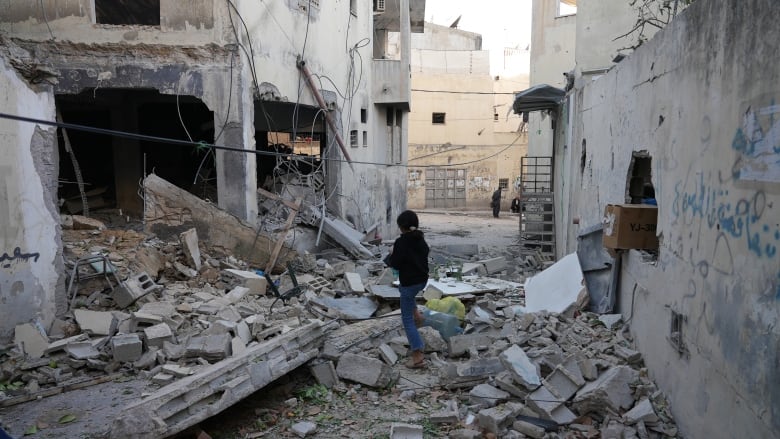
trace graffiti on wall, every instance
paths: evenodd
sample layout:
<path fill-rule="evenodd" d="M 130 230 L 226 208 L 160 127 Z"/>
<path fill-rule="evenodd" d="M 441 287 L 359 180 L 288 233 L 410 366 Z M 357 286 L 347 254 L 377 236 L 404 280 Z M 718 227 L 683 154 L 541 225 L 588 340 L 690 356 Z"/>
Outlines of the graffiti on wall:
<path fill-rule="evenodd" d="M 12 252 L 11 256 L 7 252 L 0 255 L 0 265 L 3 268 L 10 268 L 12 264 L 21 263 L 27 263 L 31 259 L 35 262 L 37 262 L 41 254 L 37 252 L 27 253 L 23 253 L 20 247 L 16 247 Z"/>
<path fill-rule="evenodd" d="M 780 106 L 773 102 L 769 105 L 755 110 L 749 106 L 742 118 L 741 126 L 737 129 L 732 142 L 732 147 L 738 154 L 738 159 L 733 169 L 734 177 L 743 180 L 774 182 L 780 182 Z"/>

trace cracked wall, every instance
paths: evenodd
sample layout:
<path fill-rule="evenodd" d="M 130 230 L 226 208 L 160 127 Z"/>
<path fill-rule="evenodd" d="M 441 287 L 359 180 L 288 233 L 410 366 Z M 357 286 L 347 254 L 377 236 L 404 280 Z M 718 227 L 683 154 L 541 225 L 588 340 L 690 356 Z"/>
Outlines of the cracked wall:
<path fill-rule="evenodd" d="M 697 1 L 676 18 L 672 23 L 607 74 L 570 94 L 571 131 L 562 123 L 561 130 L 569 137 L 556 152 L 556 176 L 561 175 L 562 201 L 583 228 L 599 224 L 606 204 L 625 202 L 626 177 L 634 151 L 645 151 L 652 156 L 652 175 L 658 202 L 658 232 L 661 242 L 657 263 L 632 250 L 623 256 L 619 301 L 620 311 L 631 320 L 631 328 L 651 374 L 671 399 L 673 412 L 685 437 L 777 437 L 780 430 L 780 253 L 780 115 L 776 42 L 780 37 L 780 12 L 770 0 Z M 562 220 L 560 239 L 564 253 L 576 249 L 577 226 Z M 673 312 L 683 316 L 681 344 L 675 342 L 670 330 Z"/>
<path fill-rule="evenodd" d="M 16 324 L 39 320 L 47 329 L 57 312 L 64 312 L 66 305 L 61 249 L 61 233 L 56 203 L 56 194 L 58 170 L 56 139 L 54 129 L 0 119 L 0 141 L 3 145 L 3 153 L 0 157 L 0 343 L 11 341 Z M 54 99 L 50 90 L 40 92 L 31 90 L 4 58 L 0 58 L 0 108 L 7 112 L 48 120 L 54 120 Z"/>

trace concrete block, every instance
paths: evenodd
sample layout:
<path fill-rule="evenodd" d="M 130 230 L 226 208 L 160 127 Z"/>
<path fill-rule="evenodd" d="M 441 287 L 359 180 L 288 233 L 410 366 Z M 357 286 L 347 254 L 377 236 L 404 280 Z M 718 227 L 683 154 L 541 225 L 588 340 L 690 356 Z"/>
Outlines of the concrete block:
<path fill-rule="evenodd" d="M 147 345 L 162 348 L 164 341 L 173 342 L 173 334 L 170 327 L 165 323 L 161 323 L 143 329 Z"/>
<path fill-rule="evenodd" d="M 481 263 L 468 262 L 463 264 L 461 268 L 462 272 L 462 275 L 466 276 L 473 275 L 488 275 L 484 265 Z"/>
<path fill-rule="evenodd" d="M 76 360 L 84 360 L 97 358 L 100 356 L 100 352 L 89 342 L 87 341 L 85 342 L 77 342 L 68 344 L 65 348 L 66 353 Z"/>
<path fill-rule="evenodd" d="M 423 341 L 425 352 L 446 352 L 448 348 L 448 344 L 442 337 L 439 331 L 431 327 L 426 327 L 428 326 L 417 329 Z"/>
<path fill-rule="evenodd" d="M 111 342 L 114 360 L 120 362 L 133 362 L 138 360 L 141 356 L 143 352 L 143 344 L 140 338 L 137 334 L 122 334 L 112 337 Z"/>
<path fill-rule="evenodd" d="M 248 324 L 242 320 L 235 324 L 235 335 L 241 339 L 245 345 L 250 343 L 252 340 L 252 334 Z"/>
<path fill-rule="evenodd" d="M 380 355 L 384 361 L 390 365 L 394 365 L 398 361 L 398 357 L 394 350 L 386 343 L 383 343 L 378 347 Z"/>
<path fill-rule="evenodd" d="M 195 228 L 192 228 L 179 234 L 180 243 L 186 259 L 189 265 L 199 272 L 201 268 L 201 257 L 198 242 L 197 232 Z"/>
<path fill-rule="evenodd" d="M 44 353 L 49 346 L 49 340 L 42 328 L 38 325 L 31 323 L 27 323 L 15 326 L 14 342 L 29 358 L 38 358 L 42 357 Z"/>
<path fill-rule="evenodd" d="M 151 347 L 145 352 L 142 355 L 137 361 L 132 364 L 135 369 L 148 369 L 154 366 L 157 362 L 157 354 L 159 349 L 155 347 Z"/>
<path fill-rule="evenodd" d="M 545 434 L 545 429 L 536 425 L 523 421 L 515 421 L 512 425 L 513 429 L 529 437 L 536 439 L 542 439 Z"/>
<path fill-rule="evenodd" d="M 598 369 L 592 359 L 587 358 L 577 361 L 581 372 L 584 378 L 589 381 L 592 381 L 598 378 Z"/>
<path fill-rule="evenodd" d="M 624 414 L 623 417 L 627 424 L 632 425 L 639 422 L 654 423 L 659 421 L 659 417 L 657 416 L 649 399 L 645 398 L 635 404 L 633 408 Z"/>
<path fill-rule="evenodd" d="M 429 415 L 428 419 L 431 423 L 436 424 L 457 424 L 459 421 L 459 415 L 457 411 L 449 410 L 443 410 L 445 411 L 434 412 Z"/>
<path fill-rule="evenodd" d="M 187 345 L 185 352 L 185 357 L 199 357 L 211 362 L 221 360 L 230 356 L 231 351 L 232 337 L 228 334 L 213 335 L 193 337 Z"/>
<path fill-rule="evenodd" d="M 317 429 L 317 424 L 313 422 L 305 421 L 303 422 L 299 422 L 295 423 L 290 427 L 291 431 L 301 438 L 311 435 L 315 433 Z"/>
<path fill-rule="evenodd" d="M 372 387 L 387 387 L 394 379 L 394 373 L 392 369 L 381 361 L 376 359 L 359 355 L 348 353 L 344 353 L 339 360 L 336 370 L 339 377 L 366 385 Z"/>
<path fill-rule="evenodd" d="M 84 309 L 77 309 L 73 311 L 77 323 L 83 332 L 93 335 L 113 335 L 116 329 L 118 323 L 117 320 L 111 312 L 92 311 Z"/>
<path fill-rule="evenodd" d="M 167 359 L 172 360 L 177 360 L 181 358 L 185 355 L 185 346 L 180 344 L 173 343 L 168 341 L 163 341 L 162 349 Z"/>
<path fill-rule="evenodd" d="M 495 435 L 499 435 L 512 421 L 515 414 L 511 406 L 500 405 L 498 406 L 485 409 L 479 411 L 477 417 L 479 426 Z"/>
<path fill-rule="evenodd" d="M 476 386 L 469 392 L 470 402 L 475 405 L 479 405 L 483 407 L 493 407 L 506 401 L 507 401 L 510 395 L 504 391 L 488 384 L 480 384 Z"/>
<path fill-rule="evenodd" d="M 492 340 L 487 334 L 467 334 L 463 335 L 454 335 L 449 338 L 449 355 L 452 357 L 460 356 L 466 353 L 472 347 L 476 347 L 477 349 L 490 346 L 492 344 Z"/>
<path fill-rule="evenodd" d="M 150 302 L 143 304 L 137 312 L 138 313 L 146 315 L 152 315 L 156 316 L 161 317 L 165 319 L 171 318 L 176 312 L 176 307 L 173 303 L 165 301 L 156 301 L 154 302 Z"/>
<path fill-rule="evenodd" d="M 423 427 L 420 425 L 401 423 L 392 423 L 390 431 L 390 439 L 423 439 Z"/>
<path fill-rule="evenodd" d="M 507 371 L 503 371 L 498 374 L 495 378 L 495 380 L 497 387 L 507 392 L 513 396 L 520 399 L 525 399 L 528 395 L 528 390 L 521 386 L 516 385 L 514 381 L 513 377 L 511 373 Z"/>
<path fill-rule="evenodd" d="M 641 353 L 635 350 L 621 346 L 616 344 L 613 348 L 613 351 L 616 356 L 624 360 L 630 364 L 635 364 L 640 362 L 642 358 Z"/>
<path fill-rule="evenodd" d="M 513 376 L 516 382 L 530 390 L 538 388 L 541 384 L 541 380 L 538 368 L 536 364 L 532 363 L 522 348 L 516 345 L 512 345 L 511 347 L 500 354 L 499 359 L 505 367 Z"/>
<path fill-rule="evenodd" d="M 588 383 L 576 393 L 572 406 L 582 415 L 591 412 L 598 412 L 607 407 L 616 412 L 632 407 L 634 401 L 630 384 L 638 380 L 638 372 L 627 366 L 615 366 L 602 373 L 597 380 Z"/>
<path fill-rule="evenodd" d="M 250 294 L 255 295 L 265 295 L 267 288 L 267 280 L 263 277 L 254 272 L 234 269 L 225 269 L 222 273 L 223 278 L 229 282 L 232 286 L 242 286 L 250 289 Z"/>
<path fill-rule="evenodd" d="M 328 388 L 332 388 L 340 382 L 334 365 L 332 361 L 325 361 L 310 365 L 310 371 L 319 384 L 326 386 Z"/>
<path fill-rule="evenodd" d="M 573 355 L 570 355 L 547 376 L 544 382 L 546 387 L 561 400 L 567 400 L 577 392 L 585 383 L 579 367 Z"/>
<path fill-rule="evenodd" d="M 162 288 L 157 285 L 147 273 L 143 272 L 131 276 L 121 284 L 115 288 L 112 294 L 112 298 L 119 308 L 126 308 L 140 298 L 148 294 Z"/>
<path fill-rule="evenodd" d="M 352 272 L 346 272 L 344 275 L 344 279 L 346 280 L 348 287 L 351 292 L 361 293 L 365 293 L 365 287 L 363 283 L 362 279 L 358 273 Z"/>
<path fill-rule="evenodd" d="M 225 299 L 231 304 L 234 304 L 238 302 L 250 293 L 250 289 L 246 287 L 242 286 L 236 286 L 229 292 L 225 295 Z"/>
<path fill-rule="evenodd" d="M 488 274 L 492 274 L 500 272 L 506 269 L 507 265 L 506 257 L 497 257 L 495 258 L 478 261 L 478 263 L 482 264 L 485 268 Z"/>
<path fill-rule="evenodd" d="M 246 343 L 239 337 L 233 337 L 231 340 L 231 355 L 233 357 L 242 355 L 246 350 Z"/>

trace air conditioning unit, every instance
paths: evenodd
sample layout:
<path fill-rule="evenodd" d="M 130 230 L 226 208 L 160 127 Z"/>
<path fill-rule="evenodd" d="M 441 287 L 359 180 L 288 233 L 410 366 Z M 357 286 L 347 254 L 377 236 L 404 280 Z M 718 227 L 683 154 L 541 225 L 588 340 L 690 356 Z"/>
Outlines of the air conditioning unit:
<path fill-rule="evenodd" d="M 374 9 L 373 7 L 374 12 L 384 12 L 385 10 L 385 0 L 374 0 L 373 5 L 374 3 Z"/>

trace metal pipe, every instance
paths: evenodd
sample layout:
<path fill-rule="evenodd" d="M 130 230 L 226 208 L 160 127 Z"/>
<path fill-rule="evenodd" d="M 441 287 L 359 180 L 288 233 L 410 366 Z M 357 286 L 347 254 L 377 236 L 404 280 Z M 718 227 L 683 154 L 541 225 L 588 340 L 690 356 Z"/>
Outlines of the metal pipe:
<path fill-rule="evenodd" d="M 323 111 L 328 124 L 333 131 L 337 142 L 342 152 L 350 167 L 354 170 L 348 151 L 334 120 L 332 118 L 323 97 L 316 87 L 311 74 L 303 60 L 299 58 L 297 62 L 297 67 L 303 73 L 307 83 L 318 104 Z"/>

